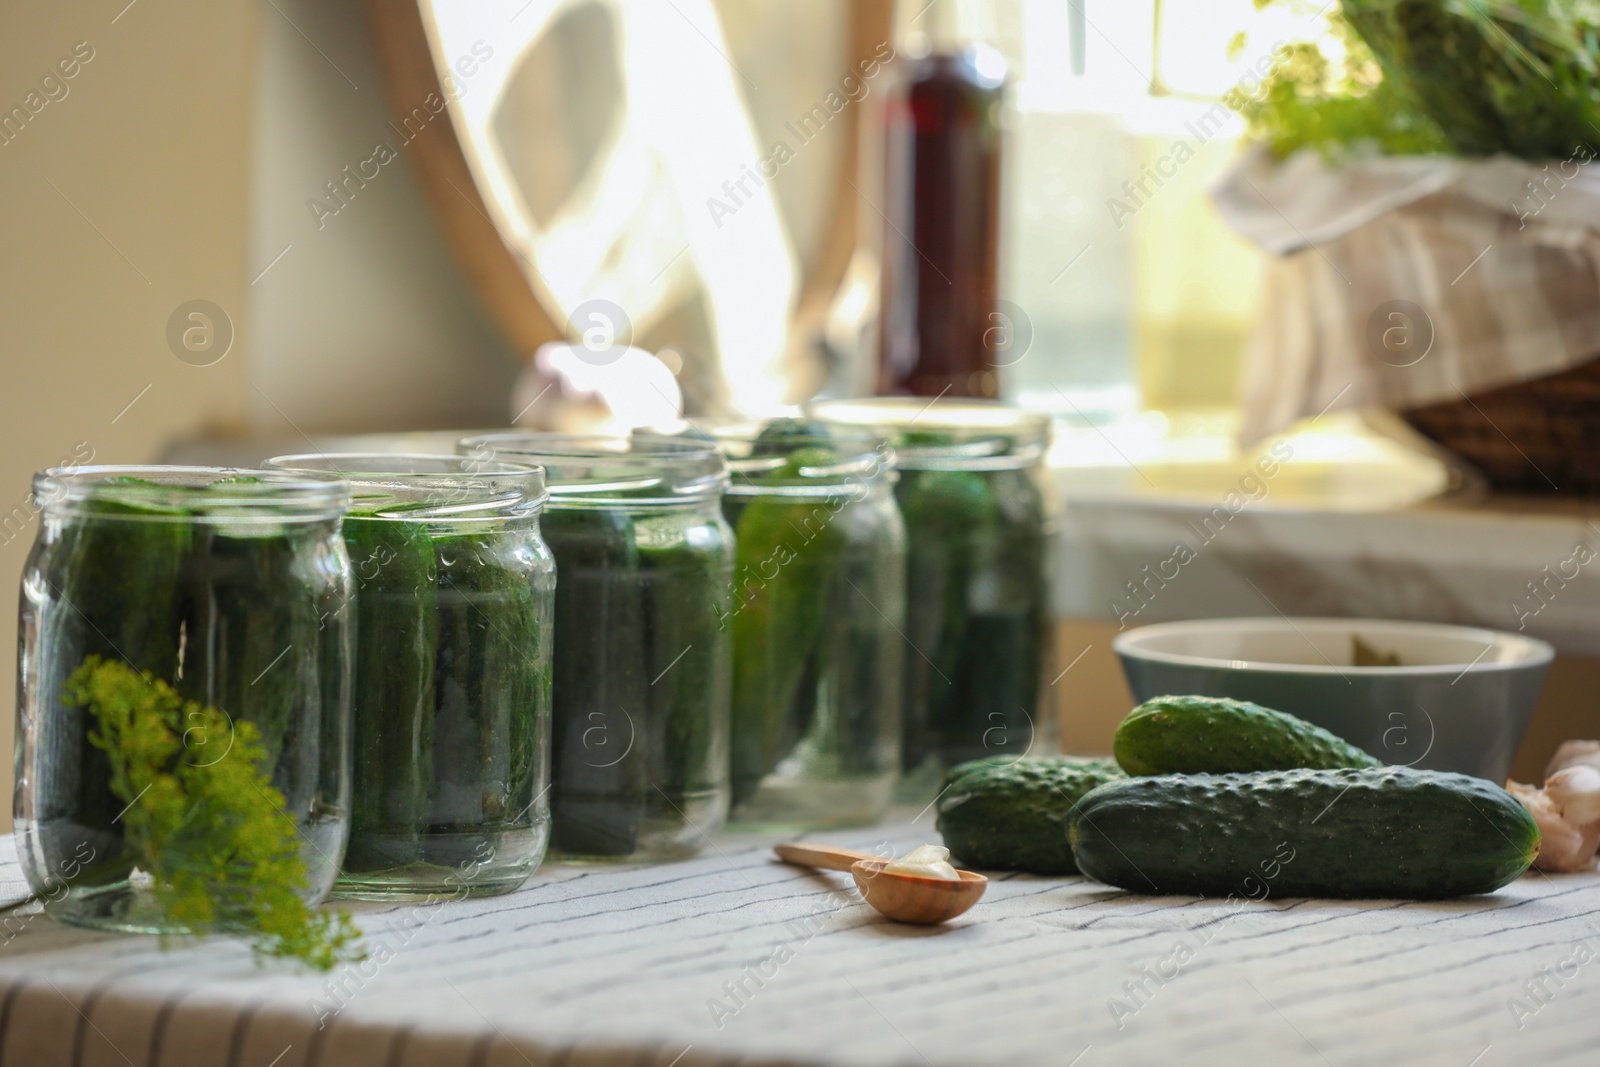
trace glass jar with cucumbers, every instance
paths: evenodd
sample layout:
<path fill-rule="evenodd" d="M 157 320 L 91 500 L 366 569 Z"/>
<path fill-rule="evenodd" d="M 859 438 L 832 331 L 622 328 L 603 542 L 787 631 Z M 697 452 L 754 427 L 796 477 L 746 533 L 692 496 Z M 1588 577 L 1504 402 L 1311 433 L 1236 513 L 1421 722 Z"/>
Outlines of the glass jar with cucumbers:
<path fill-rule="evenodd" d="M 660 437 L 615 437 L 507 432 L 467 437 L 459 447 L 473 461 L 500 459 L 544 466 L 551 500 L 542 527 L 556 564 L 552 697 L 552 850 L 561 859 L 596 862 L 674 859 L 697 853 L 726 819 L 729 803 L 728 746 L 731 637 L 726 627 L 734 562 L 734 536 L 720 509 L 729 474 L 722 453 L 712 445 Z"/>
<path fill-rule="evenodd" d="M 334 881 L 348 828 L 351 565 L 339 530 L 349 491 L 344 482 L 269 471 L 154 466 L 53 469 L 35 476 L 33 488 L 41 520 L 21 584 L 15 814 L 19 858 L 29 886 L 57 919 L 98 928 L 165 933 L 234 928 L 269 910 L 282 919 L 324 899 Z"/>
<path fill-rule="evenodd" d="M 728 457 L 732 479 L 722 501 L 724 514 L 737 535 L 737 562 L 728 624 L 732 634 L 732 821 L 744 827 L 806 829 L 871 825 L 887 810 L 899 772 L 901 666 L 906 644 L 898 631 L 904 616 L 905 532 L 894 497 L 894 453 L 880 437 L 856 432 L 833 433 L 795 419 L 776 419 L 761 425 L 696 425 L 686 433 L 713 439 Z"/>
<path fill-rule="evenodd" d="M 1050 418 L 989 401 L 874 398 L 814 402 L 809 414 L 827 426 L 877 429 L 894 445 L 900 477 L 894 490 L 907 530 L 906 595 L 902 757 L 908 796 L 933 795 L 944 769 L 974 758 L 1050 751 L 1055 725 L 1042 697 L 1050 637 L 1048 568 L 1054 521 L 1044 459 L 1050 438 Z"/>
<path fill-rule="evenodd" d="M 344 453 L 283 456 L 269 461 L 269 468 L 348 481 L 353 495 L 343 529 L 356 581 L 356 627 L 351 838 L 334 895 L 361 898 L 491 895 L 520 887 L 542 860 L 549 841 L 550 676 L 555 565 L 539 529 L 546 496 L 541 469 L 524 464 L 472 460 L 458 455 Z"/>

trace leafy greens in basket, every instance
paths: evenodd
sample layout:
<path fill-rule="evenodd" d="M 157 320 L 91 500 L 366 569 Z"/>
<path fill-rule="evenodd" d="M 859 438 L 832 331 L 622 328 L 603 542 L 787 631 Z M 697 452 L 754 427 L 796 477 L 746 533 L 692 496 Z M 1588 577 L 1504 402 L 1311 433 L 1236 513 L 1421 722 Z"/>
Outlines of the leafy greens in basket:
<path fill-rule="evenodd" d="M 1250 134 L 1283 156 L 1310 145 L 1330 159 L 1374 149 L 1383 154 L 1511 155 L 1531 160 L 1566 159 L 1600 142 L 1600 4 L 1592 0 L 1343 0 L 1332 24 L 1347 51 L 1340 72 L 1316 44 L 1293 44 L 1281 52 L 1261 94 L 1238 100 Z M 1257 0 L 1258 7 L 1273 3 L 1300 5 L 1298 0 Z"/>

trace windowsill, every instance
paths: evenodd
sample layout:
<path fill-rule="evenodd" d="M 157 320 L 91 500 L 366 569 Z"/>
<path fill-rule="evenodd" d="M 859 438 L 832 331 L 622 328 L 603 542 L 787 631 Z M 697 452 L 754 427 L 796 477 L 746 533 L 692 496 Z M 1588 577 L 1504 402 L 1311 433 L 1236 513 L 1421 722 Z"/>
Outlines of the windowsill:
<path fill-rule="evenodd" d="M 1451 470 L 1437 460 L 1361 428 L 1354 418 L 1329 416 L 1311 432 L 1288 437 L 1289 458 L 1274 468 L 1268 452 L 1240 457 L 1221 432 L 1173 435 L 1147 416 L 1146 424 L 1060 430 L 1051 458 L 1063 504 L 1054 608 L 1061 617 L 1121 619 L 1127 627 L 1182 618 L 1286 614 L 1408 618 L 1518 630 L 1550 640 L 1562 653 L 1600 657 L 1600 555 L 1600 501 L 1494 496 L 1454 488 Z"/>
<path fill-rule="evenodd" d="M 1198 413 L 1170 416 L 1157 412 L 1146 412 L 1104 425 L 1058 425 L 1050 459 L 1065 498 L 1076 502 L 1219 507 L 1227 498 L 1234 508 L 1242 498 L 1250 510 L 1299 510 L 1357 512 L 1393 511 L 1437 496 L 1451 487 L 1453 472 L 1439 460 L 1368 428 L 1355 413 L 1329 414 L 1299 432 L 1275 438 L 1242 454 L 1234 443 L 1236 420 L 1230 413 Z"/>

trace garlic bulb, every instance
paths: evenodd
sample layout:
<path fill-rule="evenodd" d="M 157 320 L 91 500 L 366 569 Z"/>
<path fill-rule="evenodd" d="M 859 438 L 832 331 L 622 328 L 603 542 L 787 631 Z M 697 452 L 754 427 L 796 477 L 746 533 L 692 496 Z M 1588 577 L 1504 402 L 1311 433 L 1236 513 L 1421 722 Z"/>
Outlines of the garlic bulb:
<path fill-rule="evenodd" d="M 1590 761 L 1600 760 L 1600 746 L 1593 742 L 1567 742 L 1560 749 L 1549 773 L 1542 789 L 1508 780 L 1507 788 L 1531 813 L 1540 829 L 1542 842 L 1535 866 L 1546 871 L 1591 871 L 1597 867 L 1597 851 L 1600 847 L 1600 768 Z"/>

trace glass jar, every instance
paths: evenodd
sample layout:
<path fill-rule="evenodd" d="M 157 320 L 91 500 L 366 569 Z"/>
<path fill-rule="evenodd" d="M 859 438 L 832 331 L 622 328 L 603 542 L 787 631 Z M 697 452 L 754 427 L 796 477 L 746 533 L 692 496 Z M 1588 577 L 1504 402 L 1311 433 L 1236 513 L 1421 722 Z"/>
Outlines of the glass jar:
<path fill-rule="evenodd" d="M 551 498 L 543 528 L 557 567 L 552 706 L 552 850 L 565 860 L 659 860 L 696 854 L 727 818 L 730 636 L 725 627 L 734 558 L 733 535 L 719 508 L 728 477 L 725 460 L 715 447 L 664 438 L 617 438 L 509 432 L 467 438 L 460 447 L 475 459 L 503 458 L 543 465 Z"/>
<path fill-rule="evenodd" d="M 79 706 L 69 680 L 91 658 L 123 663 L 171 686 L 182 698 L 223 712 L 228 725 L 213 737 L 214 722 L 193 704 L 182 709 L 173 730 L 188 722 L 175 757 L 198 769 L 228 757 L 240 722 L 253 723 L 266 754 L 263 767 L 299 832 L 307 879 L 300 891 L 309 904 L 323 900 L 333 883 L 347 836 L 351 565 L 339 532 L 348 486 L 275 472 L 187 467 L 83 467 L 36 474 L 33 490 L 42 521 L 21 584 L 15 820 L 19 858 L 30 886 L 57 919 L 100 928 L 152 932 L 184 932 L 162 906 L 150 872 L 139 869 L 122 818 L 141 796 L 122 797 L 109 757 L 89 736 L 106 729 L 98 708 Z"/>
<path fill-rule="evenodd" d="M 540 468 L 450 455 L 348 453 L 286 456 L 268 461 L 269 468 L 344 479 L 353 490 L 342 533 L 352 561 L 357 596 L 354 664 L 351 835 L 334 896 L 360 898 L 488 895 L 517 889 L 543 860 L 549 837 L 550 662 L 555 563 L 540 534 L 540 515 L 547 498 Z"/>
<path fill-rule="evenodd" d="M 875 399 L 816 402 L 810 411 L 826 424 L 877 427 L 894 444 L 900 475 L 896 495 L 907 530 L 906 636 L 913 650 L 905 659 L 902 761 L 910 795 L 930 794 L 948 766 L 983 756 L 1049 751 L 1055 732 L 1051 715 L 1040 711 L 1050 632 L 1048 562 L 1053 523 L 1044 457 L 1050 440 L 1050 418 L 982 400 Z"/>
<path fill-rule="evenodd" d="M 710 435 L 727 455 L 732 479 L 723 499 L 723 512 L 736 534 L 737 555 L 729 623 L 733 642 L 731 749 L 732 820 L 743 828 L 801 830 L 871 825 L 881 818 L 891 801 L 899 766 L 904 600 L 905 532 L 894 497 L 894 454 L 881 437 L 857 433 L 828 434 L 794 420 L 782 419 L 751 427 L 698 425 L 688 433 Z"/>

